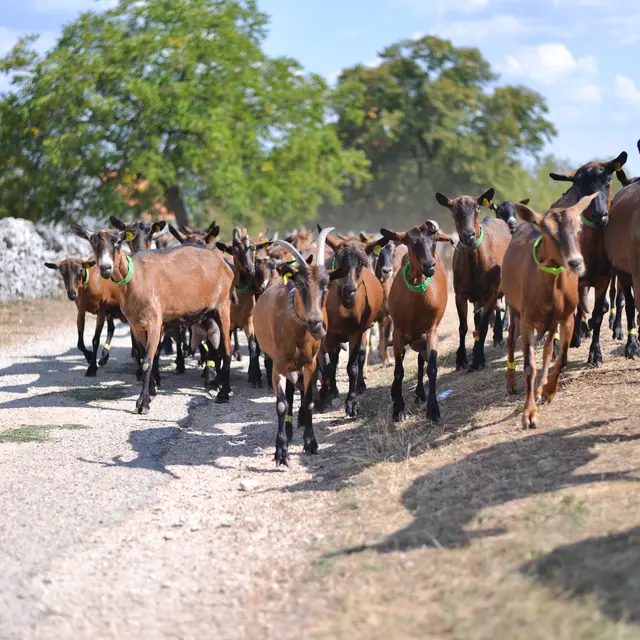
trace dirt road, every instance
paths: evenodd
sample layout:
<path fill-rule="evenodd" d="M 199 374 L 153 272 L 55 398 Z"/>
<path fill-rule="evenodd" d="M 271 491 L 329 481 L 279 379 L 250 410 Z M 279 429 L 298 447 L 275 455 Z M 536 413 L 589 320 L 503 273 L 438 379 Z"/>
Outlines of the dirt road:
<path fill-rule="evenodd" d="M 615 638 L 638 637 L 632 622 L 620 622 L 638 614 L 638 586 L 631 568 L 640 566 L 640 545 L 625 547 L 612 575 L 592 568 L 584 575 L 573 565 L 564 584 L 549 578 L 551 568 L 532 581 L 522 567 L 566 546 L 610 533 L 623 536 L 636 521 L 640 401 L 631 393 L 640 378 L 636 365 L 619 358 L 620 346 L 604 340 L 605 366 L 596 372 L 585 370 L 586 348 L 571 353 L 571 364 L 556 405 L 543 408 L 538 433 L 521 433 L 518 413 L 523 399 L 505 397 L 503 349 L 489 348 L 489 370 L 479 374 L 455 373 L 451 351 L 458 331 L 451 304 L 443 325 L 439 390 L 452 392 L 442 403 L 443 425 L 426 428 L 421 409 L 415 410 L 402 430 L 389 424 L 389 387 L 393 369 L 370 368 L 361 420 L 345 420 L 342 407 L 316 418 L 319 456 L 302 455 L 300 431 L 295 430 L 291 469 L 277 471 L 272 461 L 275 436 L 273 397 L 265 390 L 251 390 L 246 383 L 247 358 L 233 366 L 231 403 L 218 406 L 201 391 L 200 373 L 192 362 L 184 376 L 176 375 L 172 357 L 163 357 L 163 385 L 147 417 L 132 414 L 139 389 L 129 357 L 127 328 L 118 327 L 110 361 L 95 380 L 84 378 L 85 360 L 75 351 L 75 330 L 72 326 L 0 351 L 0 638 L 339 638 L 412 637 Z M 555 597 L 556 589 L 604 598 L 606 606 Z M 407 359 L 406 400 L 411 403 L 413 357 Z M 526 607 L 505 606 L 514 594 Z M 593 553 L 603 567 L 610 555 Z M 623 613 L 611 615 L 612 598 Z"/>

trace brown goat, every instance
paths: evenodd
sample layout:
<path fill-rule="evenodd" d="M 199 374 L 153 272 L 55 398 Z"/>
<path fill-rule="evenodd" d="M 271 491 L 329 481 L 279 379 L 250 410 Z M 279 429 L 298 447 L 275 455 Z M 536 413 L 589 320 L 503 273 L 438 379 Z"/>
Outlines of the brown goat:
<path fill-rule="evenodd" d="M 454 286 L 459 323 L 460 343 L 456 358 L 456 366 L 457 370 L 468 367 L 465 339 L 468 328 L 468 302 L 474 303 L 480 311 L 474 314 L 475 325 L 472 370 L 483 370 L 486 364 L 484 345 L 491 317 L 494 316 L 494 341 L 498 344 L 502 343 L 503 324 L 500 311 L 495 305 L 502 296 L 500 277 L 503 256 L 511 239 L 511 235 L 508 225 L 501 219 L 485 217 L 480 224 L 479 215 L 483 206 L 490 206 L 494 193 L 492 188 L 479 197 L 461 196 L 451 200 L 437 192 L 436 197 L 439 204 L 451 210 L 460 240 L 455 251 L 453 261 Z"/>
<path fill-rule="evenodd" d="M 394 379 L 391 390 L 393 405 L 392 415 L 394 421 L 401 422 L 405 419 L 402 386 L 404 375 L 403 362 L 407 345 L 418 352 L 418 384 L 416 388 L 417 401 L 427 404 L 427 418 L 436 422 L 440 417 L 436 391 L 438 338 L 437 329 L 445 312 L 448 296 L 446 274 L 436 252 L 437 242 L 451 242 L 449 236 L 440 232 L 436 222 L 430 220 L 421 226 L 412 228 L 405 232 L 397 232 L 381 229 L 383 239 L 407 246 L 408 260 L 401 274 L 397 274 L 393 281 L 389 297 L 389 311 L 393 324 L 393 346 L 395 361 Z M 426 361 L 429 383 L 428 398 L 425 393 L 423 380 Z"/>
<path fill-rule="evenodd" d="M 606 295 L 611 279 L 611 265 L 605 251 L 604 242 L 605 230 L 609 222 L 609 212 L 611 204 L 611 182 L 613 173 L 624 165 L 627 159 L 627 152 L 622 152 L 619 156 L 608 162 L 590 162 L 573 171 L 565 173 L 551 173 L 550 177 L 555 180 L 571 182 L 572 185 L 549 209 L 567 208 L 573 206 L 582 198 L 589 195 L 595 196 L 590 205 L 582 214 L 582 226 L 580 236 L 580 248 L 585 264 L 585 271 L 579 282 L 579 306 L 576 313 L 571 347 L 579 347 L 583 333 L 589 333 L 583 320 L 588 310 L 587 296 L 589 287 L 595 287 L 595 303 L 591 325 L 593 332 L 588 359 L 588 363 L 596 366 L 603 362 L 600 344 L 600 331 L 603 318 L 608 308 Z"/>
<path fill-rule="evenodd" d="M 257 250 L 265 249 L 272 243 L 265 241 L 257 247 L 246 234 L 241 237 L 240 228 L 234 227 L 231 246 L 217 241 L 216 246 L 220 251 L 233 255 L 234 267 L 234 284 L 238 302 L 231 305 L 231 330 L 235 331 L 239 329 L 243 330 L 247 339 L 250 359 L 249 363 L 248 380 L 250 385 L 255 388 L 262 388 L 262 376 L 259 359 L 260 353 L 260 347 L 255 338 L 254 322 L 253 318 L 256 302 L 256 270 L 254 257 Z M 259 283 L 261 288 L 263 283 Z"/>
<path fill-rule="evenodd" d="M 116 216 L 111 216 L 110 221 L 114 228 L 122 232 L 126 232 L 126 242 L 129 246 L 132 254 L 145 250 L 151 249 L 152 241 L 163 235 L 166 230 L 166 221 L 157 221 L 152 223 L 148 223 L 143 221 L 137 221 L 128 224 L 120 220 Z"/>
<path fill-rule="evenodd" d="M 604 231 L 604 242 L 605 252 L 623 287 L 628 330 L 627 344 L 625 348 L 625 356 L 631 359 L 640 356 L 640 346 L 636 324 L 635 312 L 640 306 L 638 301 L 640 288 L 640 262 L 638 258 L 638 241 L 640 237 L 640 178 L 629 179 L 621 169 L 616 173 L 623 186 L 612 201 L 610 219 Z M 640 140 L 637 145 L 640 152 Z"/>
<path fill-rule="evenodd" d="M 333 229 L 329 228 L 320 233 L 317 244 L 316 264 L 311 266 L 312 257 L 306 261 L 297 249 L 285 241 L 276 240 L 276 244 L 285 248 L 297 261 L 297 269 L 287 264 L 282 265 L 281 270 L 288 279 L 286 284 L 282 281 L 273 281 L 266 289 L 257 302 L 254 314 L 256 337 L 264 352 L 272 361 L 272 387 L 275 394 L 278 419 L 275 456 L 276 465 L 289 465 L 288 443 L 293 439 L 293 400 L 299 371 L 303 377 L 302 402 L 298 418 L 299 426 L 304 426 L 304 452 L 312 454 L 317 453 L 318 447 L 314 432 L 312 415 L 314 383 L 316 378 L 317 358 L 322 340 L 326 334 L 327 321 L 326 304 L 328 289 L 331 279 L 338 276 L 340 272 L 327 272 L 323 262 L 326 237 Z"/>
<path fill-rule="evenodd" d="M 334 275 L 329 291 L 326 305 L 328 321 L 327 332 L 322 348 L 324 365 L 322 375 L 323 379 L 320 393 L 318 410 L 322 411 L 326 408 L 332 392 L 337 391 L 335 379 L 337 366 L 342 343 L 349 341 L 349 354 L 347 368 L 349 388 L 344 408 L 348 417 L 357 417 L 359 410 L 359 402 L 356 396 L 366 390 L 364 376 L 366 332 L 379 314 L 384 295 L 382 286 L 369 266 L 369 257 L 377 246 L 382 246 L 376 241 L 371 241 L 365 245 L 355 238 L 340 241 L 328 235 L 325 242 L 334 252 L 333 257 L 328 259 L 326 266 L 330 266 Z M 323 232 L 319 224 L 318 231 Z"/>
<path fill-rule="evenodd" d="M 95 261 L 70 258 L 55 263 L 45 262 L 45 266 L 51 269 L 59 271 L 63 278 L 68 298 L 76 303 L 77 311 L 77 323 L 78 339 L 77 348 L 83 353 L 89 365 L 85 375 L 91 377 L 96 377 L 98 366 L 104 366 L 109 359 L 111 344 L 115 328 L 114 319 L 121 318 L 119 304 L 121 291 L 111 282 L 99 278 L 98 271 L 95 267 Z M 84 333 L 86 312 L 96 315 L 96 325 L 92 345 L 92 351 L 87 350 L 84 343 Z M 99 362 L 97 358 L 97 354 L 105 319 L 107 323 L 107 336 Z"/>
<path fill-rule="evenodd" d="M 155 395 L 158 376 L 158 350 L 163 324 L 178 320 L 196 321 L 214 317 L 220 328 L 223 359 L 222 384 L 217 397 L 217 402 L 227 402 L 229 397 L 230 342 L 229 337 L 230 315 L 230 296 L 233 274 L 231 269 L 224 261 L 220 253 L 194 246 L 183 246 L 157 251 L 145 251 L 130 257 L 121 250 L 127 231 L 117 234 L 106 229 L 93 233 L 76 223 L 72 227 L 74 233 L 90 242 L 102 277 L 113 280 L 121 289 L 120 307 L 129 324 L 138 344 L 143 345 L 145 350 L 142 366 L 144 375 L 142 392 L 136 403 L 137 413 L 149 413 L 150 395 Z"/>
<path fill-rule="evenodd" d="M 517 227 L 503 260 L 502 285 L 512 316 L 508 336 L 507 392 L 516 394 L 515 345 L 519 331 L 521 337 L 524 360 L 526 401 L 522 418 L 523 428 L 536 428 L 536 399 L 541 397 L 550 402 L 557 392 L 560 372 L 567 362 L 567 356 L 574 323 L 574 314 L 578 304 L 578 279 L 585 273 L 585 261 L 580 253 L 579 236 L 582 223 L 581 215 L 598 195 L 594 193 L 570 207 L 553 209 L 542 215 L 521 204 L 515 204 L 516 212 L 525 223 Z M 535 391 L 536 371 L 534 348 L 534 334 L 536 330 L 548 332 L 543 355 L 543 366 L 541 382 Z M 554 329 L 560 325 L 560 352 L 550 379 L 548 373 L 552 358 Z"/>

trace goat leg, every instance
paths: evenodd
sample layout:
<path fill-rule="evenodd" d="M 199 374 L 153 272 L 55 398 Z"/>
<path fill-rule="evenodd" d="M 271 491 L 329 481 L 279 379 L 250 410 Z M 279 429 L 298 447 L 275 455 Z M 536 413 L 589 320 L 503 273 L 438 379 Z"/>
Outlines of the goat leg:
<path fill-rule="evenodd" d="M 596 291 L 595 304 L 591 320 L 592 332 L 592 339 L 589 351 L 588 364 L 596 367 L 600 365 L 603 361 L 602 353 L 600 343 L 600 338 L 601 326 L 604 318 L 604 314 L 608 311 L 607 295 L 607 289 L 609 285 L 609 276 L 596 284 Z"/>
<path fill-rule="evenodd" d="M 550 403 L 554 398 L 558 390 L 559 379 L 561 371 L 567 364 L 570 339 L 573 334 L 575 321 L 573 315 L 570 315 L 564 322 L 560 324 L 560 352 L 559 357 L 556 361 L 553 372 L 548 381 L 544 386 L 542 392 L 542 397 L 543 401 Z"/>
<path fill-rule="evenodd" d="M 113 317 L 111 314 L 107 314 L 107 338 L 103 347 L 98 365 L 102 367 L 106 365 L 109 359 L 110 353 L 111 344 L 115 329 L 115 326 Z"/>
<path fill-rule="evenodd" d="M 515 348 L 519 330 L 519 316 L 514 312 L 512 312 L 512 316 L 508 331 L 507 346 L 507 368 L 506 379 L 507 393 L 513 395 L 517 394 L 517 379 L 515 367 Z"/>
<path fill-rule="evenodd" d="M 88 363 L 90 364 L 92 359 L 92 353 L 85 347 L 84 340 L 85 316 L 85 311 L 78 308 L 77 315 L 77 326 L 78 338 L 77 347 L 83 354 Z"/>
<path fill-rule="evenodd" d="M 634 359 L 640 355 L 640 344 L 638 340 L 635 310 L 635 305 L 634 292 L 631 286 L 625 283 L 624 289 L 625 303 L 625 309 L 627 320 L 627 326 L 628 334 L 627 343 L 625 349 L 625 357 L 629 359 Z M 634 290 L 639 291 L 635 288 L 636 282 L 634 282 Z"/>
<path fill-rule="evenodd" d="M 493 326 L 493 340 L 494 346 L 503 346 L 504 339 L 503 336 L 503 328 L 502 313 L 500 309 L 495 309 L 495 316 Z"/>
<path fill-rule="evenodd" d="M 521 339 L 524 356 L 525 390 L 525 404 L 522 419 L 522 425 L 524 429 L 535 429 L 537 412 L 535 393 L 536 368 L 534 348 L 534 330 L 530 323 L 526 322 L 525 318 L 521 318 Z"/>
<path fill-rule="evenodd" d="M 425 359 L 422 353 L 418 353 L 418 361 L 417 384 L 415 391 L 416 399 L 416 403 L 423 404 L 427 403 L 427 396 L 424 387 L 424 371 Z"/>
<path fill-rule="evenodd" d="M 293 439 L 293 408 L 295 389 L 294 383 L 290 379 L 286 379 L 286 390 L 287 412 L 285 418 L 285 428 L 287 440 L 287 443 L 291 443 Z"/>
<path fill-rule="evenodd" d="M 163 339 L 162 344 L 163 351 L 165 355 L 172 355 L 173 353 L 173 341 L 170 335 L 166 334 L 165 335 Z"/>
<path fill-rule="evenodd" d="M 276 439 L 275 461 L 277 466 L 284 465 L 289 467 L 288 442 L 286 435 L 286 418 L 288 411 L 286 393 L 287 381 L 285 376 L 277 372 L 277 368 L 274 367 L 272 382 L 273 388 L 276 395 L 276 408 L 278 419 L 278 429 Z"/>
<path fill-rule="evenodd" d="M 427 402 L 427 418 L 434 422 L 440 421 L 440 413 L 436 391 L 437 373 L 437 359 L 438 337 L 436 327 L 427 335 L 427 348 L 425 353 L 428 357 L 427 364 L 427 374 L 429 382 L 429 392 Z"/>
<path fill-rule="evenodd" d="M 227 301 L 224 307 L 218 310 L 218 316 L 220 331 L 220 347 L 222 359 L 222 365 L 219 376 L 221 384 L 216 399 L 216 403 L 228 403 L 231 390 L 230 383 L 231 344 L 230 337 L 230 301 Z"/>
<path fill-rule="evenodd" d="M 617 278 L 618 284 L 615 300 L 611 307 L 609 316 L 610 326 L 612 330 L 612 338 L 615 340 L 624 340 L 624 332 L 622 328 L 622 311 L 626 304 L 624 289 L 619 277 Z"/>
<path fill-rule="evenodd" d="M 140 414 L 148 414 L 150 407 L 150 383 L 153 366 L 152 366 L 160 340 L 161 326 L 160 321 L 148 327 L 146 333 L 146 351 L 142 360 L 143 382 L 141 393 L 136 403 L 136 412 Z M 143 329 L 135 329 L 135 336 L 138 344 L 141 345 L 143 341 L 145 333 Z"/>
<path fill-rule="evenodd" d="M 468 329 L 468 304 L 467 300 L 460 296 L 456 295 L 456 305 L 459 321 L 459 335 L 460 343 L 456 355 L 456 370 L 464 369 L 468 368 L 468 362 L 465 344 L 465 340 Z"/>
<path fill-rule="evenodd" d="M 98 367 L 97 360 L 97 356 L 100 343 L 100 339 L 106 317 L 106 313 L 103 309 L 99 309 L 96 318 L 96 326 L 92 342 L 92 354 L 91 361 L 85 375 L 89 377 L 96 377 Z"/>
<path fill-rule="evenodd" d="M 185 374 L 185 366 L 184 347 L 183 342 L 181 338 L 181 333 L 179 330 L 178 338 L 176 341 L 176 358 L 175 362 L 176 366 L 176 370 L 178 374 Z"/>
<path fill-rule="evenodd" d="M 366 349 L 367 339 L 369 332 L 366 332 L 362 337 L 360 341 L 361 345 L 358 352 L 358 375 L 356 392 L 361 395 L 366 391 L 366 370 L 367 354 Z"/>
<path fill-rule="evenodd" d="M 242 358 L 240 350 L 238 335 L 238 331 L 236 328 L 233 332 L 233 337 L 234 343 L 232 357 L 237 361 L 241 361 Z"/>
<path fill-rule="evenodd" d="M 346 399 L 345 406 L 346 415 L 349 417 L 357 417 L 359 410 L 359 404 L 356 393 L 358 380 L 359 354 L 361 347 L 362 335 L 351 336 L 348 362 L 347 367 L 347 371 L 349 382 L 349 388 Z"/>
<path fill-rule="evenodd" d="M 497 295 L 483 308 L 479 323 L 477 332 L 474 336 L 473 358 L 471 368 L 472 371 L 477 371 L 484 370 L 486 366 L 486 362 L 484 350 L 484 346 L 491 316 L 493 313 L 497 299 Z"/>
<path fill-rule="evenodd" d="M 552 359 L 553 352 L 554 334 L 551 332 L 547 332 L 543 350 L 543 365 L 541 378 L 536 393 L 536 402 L 540 402 L 542 398 L 544 388 L 548 380 L 548 374 Z"/>
<path fill-rule="evenodd" d="M 403 361 L 405 356 L 405 344 L 400 332 L 394 329 L 393 340 L 394 356 L 395 360 L 394 379 L 391 389 L 391 396 L 393 404 L 393 411 L 392 416 L 394 422 L 403 422 L 405 418 L 404 410 L 405 406 L 402 393 L 402 386 L 404 375 Z"/>
<path fill-rule="evenodd" d="M 315 435 L 313 425 L 313 389 L 315 385 L 316 376 L 317 360 L 314 358 L 310 364 L 303 368 L 303 375 L 304 393 L 302 401 L 302 406 L 304 409 L 305 420 L 303 438 L 304 445 L 303 446 L 305 453 L 312 454 L 316 454 L 318 450 L 318 445 Z"/>

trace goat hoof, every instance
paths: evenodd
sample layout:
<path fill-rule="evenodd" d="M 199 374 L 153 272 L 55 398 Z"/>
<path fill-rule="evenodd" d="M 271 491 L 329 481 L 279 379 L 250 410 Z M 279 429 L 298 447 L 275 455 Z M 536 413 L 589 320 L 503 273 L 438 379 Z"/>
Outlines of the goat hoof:
<path fill-rule="evenodd" d="M 603 363 L 603 359 L 600 347 L 598 347 L 590 349 L 588 360 L 588 364 L 592 366 L 597 367 Z"/>
<path fill-rule="evenodd" d="M 275 458 L 276 467 L 283 466 L 289 467 L 289 457 L 287 452 L 279 451 L 277 449 L 274 460 Z"/>
<path fill-rule="evenodd" d="M 439 408 L 437 401 L 427 404 L 427 419 L 433 422 L 438 422 L 441 416 Z"/>
<path fill-rule="evenodd" d="M 508 394 L 511 395 L 517 395 L 518 393 L 517 387 L 513 386 L 514 387 L 508 387 L 507 390 Z"/>
<path fill-rule="evenodd" d="M 474 372 L 483 370 L 486 368 L 486 364 L 483 362 L 474 362 L 471 366 L 469 370 Z"/>
<path fill-rule="evenodd" d="M 577 335 L 577 332 L 574 332 L 570 345 L 571 348 L 580 348 L 581 344 L 581 337 Z"/>
<path fill-rule="evenodd" d="M 216 397 L 215 401 L 219 404 L 224 404 L 229 402 L 229 395 L 227 394 L 223 394 L 221 391 Z"/>
<path fill-rule="evenodd" d="M 358 383 L 357 387 L 356 392 L 361 395 L 362 394 L 366 391 L 367 387 L 365 382 L 363 381 L 362 381 Z"/>
<path fill-rule="evenodd" d="M 424 405 L 427 401 L 426 393 L 425 393 L 423 389 L 422 393 L 420 393 L 416 391 L 415 403 L 419 405 Z"/>
<path fill-rule="evenodd" d="M 347 416 L 353 418 L 357 417 L 359 413 L 359 402 L 355 401 L 347 401 L 345 407 Z"/>
<path fill-rule="evenodd" d="M 537 424 L 536 422 L 536 418 L 534 417 L 523 416 L 522 423 L 522 427 L 524 430 L 531 429 L 536 429 Z"/>
<path fill-rule="evenodd" d="M 303 449 L 305 453 L 313 455 L 317 454 L 318 450 L 318 446 L 317 442 L 315 438 L 312 438 L 308 440 L 305 439 L 304 445 Z"/>
<path fill-rule="evenodd" d="M 406 417 L 403 411 L 399 412 L 393 416 L 393 421 L 399 423 L 401 423 L 405 421 Z"/>
<path fill-rule="evenodd" d="M 86 372 L 85 375 L 87 377 L 96 377 L 97 375 L 97 367 L 89 367 Z"/>
<path fill-rule="evenodd" d="M 620 341 L 624 339 L 624 332 L 621 327 L 614 327 L 613 330 L 612 339 L 614 340 L 618 340 Z"/>
<path fill-rule="evenodd" d="M 242 360 L 242 356 L 240 352 L 238 351 L 236 352 L 234 352 L 233 356 L 235 360 L 239 362 Z"/>

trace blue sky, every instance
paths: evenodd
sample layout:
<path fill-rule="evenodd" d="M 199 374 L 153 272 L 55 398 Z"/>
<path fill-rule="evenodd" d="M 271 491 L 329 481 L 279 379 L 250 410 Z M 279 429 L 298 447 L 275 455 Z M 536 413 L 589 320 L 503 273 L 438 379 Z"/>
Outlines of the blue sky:
<path fill-rule="evenodd" d="M 640 51 L 640 0 L 259 0 L 260 7 L 271 16 L 270 34 L 265 45 L 270 55 L 287 55 L 297 59 L 308 69 L 334 80 L 340 69 L 357 63 L 374 64 L 379 50 L 397 40 L 427 33 L 449 38 L 458 46 L 478 46 L 500 76 L 500 84 L 524 84 L 542 93 L 548 100 L 550 116 L 560 132 L 548 150 L 578 165 L 596 157 L 614 158 L 622 149 L 629 151 L 628 170 L 634 175 L 640 175 L 640 159 L 635 144 L 640 135 L 640 75 L 637 62 Z M 0 0 L 0 53 L 4 53 L 21 33 L 42 32 L 42 48 L 52 44 L 62 24 L 71 20 L 82 10 L 104 4 L 107 0 L 30 0 Z"/>

